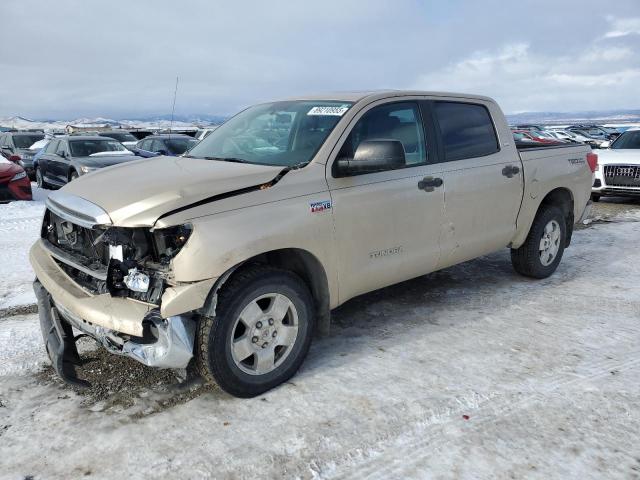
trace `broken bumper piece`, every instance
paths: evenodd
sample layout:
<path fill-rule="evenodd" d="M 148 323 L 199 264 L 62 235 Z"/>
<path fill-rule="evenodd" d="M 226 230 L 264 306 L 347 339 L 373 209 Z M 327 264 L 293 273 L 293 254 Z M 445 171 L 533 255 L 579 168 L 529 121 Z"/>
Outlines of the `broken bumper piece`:
<path fill-rule="evenodd" d="M 77 350 L 73 333 L 73 327 L 94 339 L 112 353 L 130 357 L 148 366 L 160 368 L 185 368 L 193 355 L 196 320 L 186 315 L 174 316 L 163 319 L 157 310 L 149 310 L 143 321 L 143 337 L 138 337 L 129 335 L 87 322 L 73 314 L 63 306 L 55 304 L 51 296 L 37 279 L 34 283 L 34 289 L 38 302 L 40 321 L 47 352 L 57 374 L 68 383 L 80 386 L 89 386 L 88 382 L 78 378 L 74 368 L 82 363 Z"/>

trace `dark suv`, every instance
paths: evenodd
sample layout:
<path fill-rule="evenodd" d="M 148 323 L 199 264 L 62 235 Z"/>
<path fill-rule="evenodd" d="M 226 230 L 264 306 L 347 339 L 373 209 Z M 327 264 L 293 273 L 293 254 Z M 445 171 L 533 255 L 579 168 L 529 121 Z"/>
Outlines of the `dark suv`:
<path fill-rule="evenodd" d="M 181 155 L 198 143 L 196 139 L 187 135 L 179 134 L 159 134 L 149 136 L 138 142 L 132 150 L 137 154 L 143 157 L 152 157 L 161 155 L 172 156 L 176 156 Z"/>
<path fill-rule="evenodd" d="M 79 135 L 52 139 L 47 146 L 39 159 L 35 175 L 38 186 L 42 188 L 60 187 L 80 176 L 101 168 L 138 159 L 119 142 L 113 139 L 99 136 L 85 136 Z"/>
<path fill-rule="evenodd" d="M 35 174 L 33 164 L 33 158 L 38 150 L 30 150 L 31 146 L 44 138 L 44 133 L 32 132 L 7 132 L 0 135 L 0 151 L 4 157 L 22 166 L 29 177 L 33 179 Z"/>

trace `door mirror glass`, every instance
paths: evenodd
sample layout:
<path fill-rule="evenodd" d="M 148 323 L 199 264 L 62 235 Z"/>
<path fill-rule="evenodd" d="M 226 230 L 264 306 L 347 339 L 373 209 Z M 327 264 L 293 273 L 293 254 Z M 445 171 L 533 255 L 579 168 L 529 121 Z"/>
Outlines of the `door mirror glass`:
<path fill-rule="evenodd" d="M 395 140 L 367 140 L 363 141 L 358 145 L 353 158 L 343 158 L 338 160 L 338 173 L 342 176 L 344 176 L 403 168 L 406 164 L 404 148 L 402 142 Z"/>

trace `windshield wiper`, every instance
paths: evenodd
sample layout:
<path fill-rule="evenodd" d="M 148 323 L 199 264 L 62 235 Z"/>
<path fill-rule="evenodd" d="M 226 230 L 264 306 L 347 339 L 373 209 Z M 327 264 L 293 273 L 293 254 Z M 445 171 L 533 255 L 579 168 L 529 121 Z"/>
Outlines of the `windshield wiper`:
<path fill-rule="evenodd" d="M 246 160 L 238 158 L 232 157 L 216 157 L 206 156 L 208 157 L 203 157 L 204 159 L 209 160 L 223 161 L 237 163 L 253 163 Z"/>

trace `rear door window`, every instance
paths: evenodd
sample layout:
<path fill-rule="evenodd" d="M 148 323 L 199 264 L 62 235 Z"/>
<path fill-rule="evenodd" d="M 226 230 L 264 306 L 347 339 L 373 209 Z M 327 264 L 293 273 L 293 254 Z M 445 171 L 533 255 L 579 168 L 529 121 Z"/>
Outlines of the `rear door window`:
<path fill-rule="evenodd" d="M 491 117 L 486 107 L 482 105 L 469 103 L 436 101 L 433 106 L 441 137 L 445 161 L 452 161 L 485 156 L 493 154 L 499 151 L 499 146 L 497 137 Z"/>

